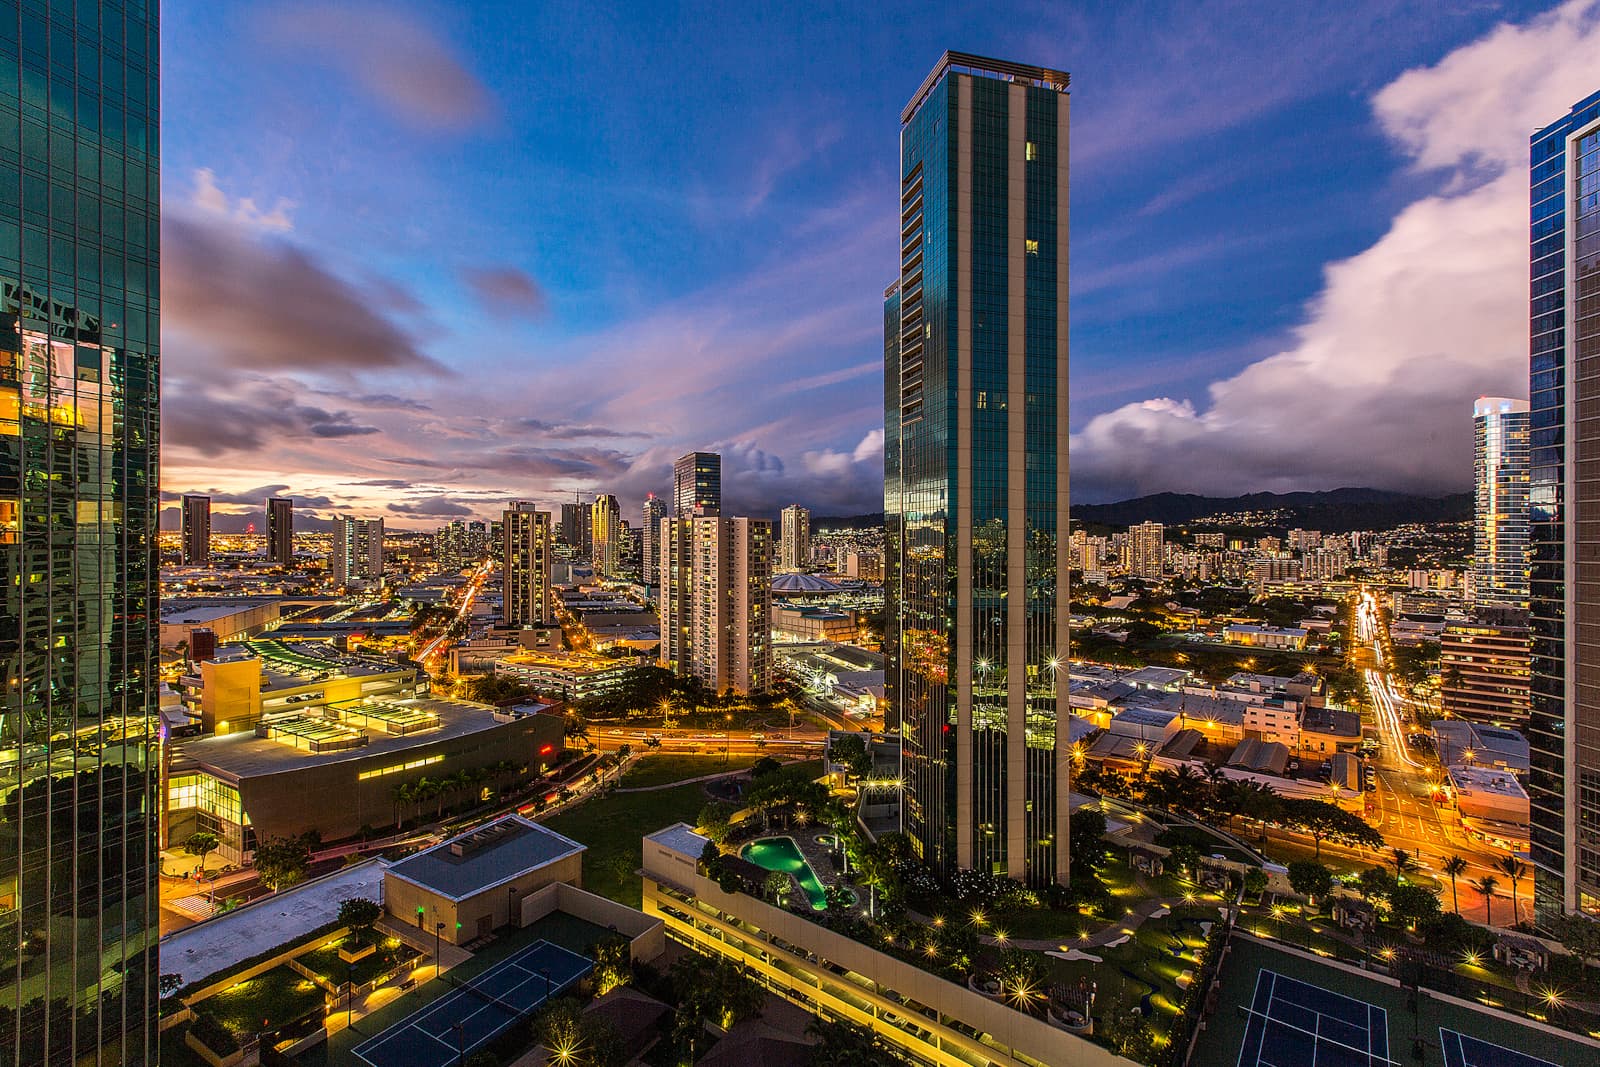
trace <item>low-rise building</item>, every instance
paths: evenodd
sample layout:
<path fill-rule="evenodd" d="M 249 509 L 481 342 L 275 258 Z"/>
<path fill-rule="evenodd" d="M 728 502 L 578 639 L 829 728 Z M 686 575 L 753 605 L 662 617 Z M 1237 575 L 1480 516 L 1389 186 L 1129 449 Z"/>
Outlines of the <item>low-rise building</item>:
<path fill-rule="evenodd" d="M 539 653 L 523 651 L 500 659 L 493 666 L 494 673 L 523 683 L 541 694 L 572 702 L 609 695 L 625 688 L 644 661 L 635 656 L 605 656 L 577 653 Z"/>
<path fill-rule="evenodd" d="M 523 899 L 554 883 L 581 886 L 583 845 L 519 815 L 511 813 L 393 864 L 384 874 L 384 906 L 393 919 L 457 945 L 483 937 L 502 927 L 519 924 Z"/>
<path fill-rule="evenodd" d="M 1361 746 L 1362 730 L 1360 717 L 1357 713 L 1325 708 L 1306 708 L 1301 714 L 1299 748 L 1300 755 L 1324 759 L 1337 752 L 1355 752 Z"/>
<path fill-rule="evenodd" d="M 391 825 L 462 799 L 499 782 L 509 783 L 557 762 L 563 749 L 564 719 L 558 704 L 504 710 L 451 699 L 358 702 L 305 715 L 289 714 L 261 720 L 254 730 L 173 742 L 166 777 L 164 823 L 166 841 L 180 841 L 200 829 L 218 835 L 220 856 L 237 863 L 247 859 L 261 839 L 294 837 L 315 830 L 325 842 L 353 836 L 365 829 Z M 457 782 L 454 794 L 408 798 L 401 786 L 413 786 L 422 779 Z M 465 771 L 473 780 L 455 778 Z"/>
<path fill-rule="evenodd" d="M 1306 647 L 1309 635 L 1307 630 L 1296 627 L 1279 627 L 1251 624 L 1231 624 L 1223 628 L 1223 639 L 1228 643 L 1250 647 L 1283 650 L 1302 650 Z"/>
<path fill-rule="evenodd" d="M 1531 706 L 1530 633 L 1526 623 L 1467 622 L 1446 624 L 1440 637 L 1440 704 L 1447 717 L 1493 723 L 1520 724 L 1527 722 Z"/>
<path fill-rule="evenodd" d="M 1526 776 L 1530 768 L 1530 747 L 1525 736 L 1514 730 L 1461 720 L 1439 719 L 1433 722 L 1432 730 L 1440 763 L 1445 767 L 1470 766 L 1502 771 L 1521 777 Z"/>
<path fill-rule="evenodd" d="M 775 635 L 785 640 L 802 641 L 854 642 L 859 636 L 859 613 L 850 609 L 838 609 L 821 606 L 778 602 L 773 604 L 772 627 Z"/>
<path fill-rule="evenodd" d="M 222 642 L 258 635 L 280 619 L 280 597 L 240 596 L 233 597 L 168 599 L 162 602 L 160 610 L 160 643 L 163 648 L 173 648 L 190 642 L 194 629 L 208 629 Z"/>
<path fill-rule="evenodd" d="M 202 661 L 179 682 L 186 712 L 199 721 L 203 734 L 254 731 L 261 720 L 286 713 L 317 714 L 325 707 L 377 700 L 408 700 L 427 692 L 416 666 L 341 652 L 329 642 L 286 643 L 272 640 L 254 640 L 219 647 L 213 657 Z"/>
<path fill-rule="evenodd" d="M 1449 783 L 1464 829 L 1485 842 L 1508 851 L 1524 851 L 1528 846 L 1530 810 L 1529 795 L 1513 775 L 1488 768 L 1457 766 L 1448 768 Z"/>

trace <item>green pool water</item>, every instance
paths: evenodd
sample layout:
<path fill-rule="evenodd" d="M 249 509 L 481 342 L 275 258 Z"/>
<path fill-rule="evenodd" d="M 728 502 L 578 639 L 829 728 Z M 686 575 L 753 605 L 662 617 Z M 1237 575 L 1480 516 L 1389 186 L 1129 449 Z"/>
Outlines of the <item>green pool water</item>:
<path fill-rule="evenodd" d="M 762 838 L 741 849 L 741 857 L 761 868 L 795 875 L 814 910 L 825 910 L 826 898 L 823 886 L 793 841 L 787 837 Z"/>

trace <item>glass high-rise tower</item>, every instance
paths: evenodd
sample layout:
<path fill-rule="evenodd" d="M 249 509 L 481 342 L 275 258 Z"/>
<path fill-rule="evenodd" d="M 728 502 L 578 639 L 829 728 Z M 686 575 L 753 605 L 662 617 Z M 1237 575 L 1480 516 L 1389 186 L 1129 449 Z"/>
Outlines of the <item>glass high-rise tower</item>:
<path fill-rule="evenodd" d="M 28 1065 L 153 1063 L 157 906 L 155 892 L 155 649 L 159 295 L 158 13 L 149 0 L 101 2 L 0 4 L 0 341 L 0 547 L 4 603 L 0 647 L 0 1060 Z"/>
<path fill-rule="evenodd" d="M 946 52 L 901 115 L 901 270 L 886 296 L 886 491 L 889 687 L 902 738 L 904 828 L 935 872 L 974 867 L 1040 884 L 1067 879 L 1068 745 L 1057 744 L 1068 651 L 1068 382 L 1068 75 L 1059 71 Z"/>
<path fill-rule="evenodd" d="M 1529 405 L 1526 400 L 1502 397 L 1481 397 L 1474 401 L 1474 443 L 1475 509 L 1473 575 L 1473 601 L 1480 605 L 1526 606 L 1528 594 L 1528 549 Z"/>
<path fill-rule="evenodd" d="M 1600 551 L 1600 421 L 1591 410 L 1600 395 L 1600 95 L 1597 91 L 1531 138 L 1530 476 L 1529 505 L 1531 552 L 1529 592 L 1532 641 L 1530 748 L 1531 855 L 1535 867 L 1535 922 L 1566 912 L 1600 913 Z"/>

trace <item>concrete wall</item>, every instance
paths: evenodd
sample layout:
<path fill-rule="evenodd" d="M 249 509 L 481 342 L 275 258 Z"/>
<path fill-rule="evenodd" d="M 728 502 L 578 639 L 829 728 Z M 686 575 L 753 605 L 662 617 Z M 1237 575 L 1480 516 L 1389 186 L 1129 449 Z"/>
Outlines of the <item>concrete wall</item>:
<path fill-rule="evenodd" d="M 651 962 L 665 950 L 665 931 L 660 919 L 566 883 L 555 883 L 524 897 L 521 903 L 520 925 L 526 928 L 552 912 L 559 911 L 605 927 L 612 927 L 630 940 L 631 956 L 635 963 Z"/>
<path fill-rule="evenodd" d="M 1104 1048 L 899 959 L 880 952 L 799 916 L 744 894 L 724 894 L 715 883 L 696 874 L 681 879 L 682 863 L 651 858 L 657 847 L 645 843 L 644 906 L 647 915 L 660 915 L 669 933 L 706 951 L 734 957 L 767 982 L 808 1007 L 871 1029 L 886 1040 L 929 1061 L 950 1067 L 970 1067 L 974 1054 L 1004 1067 L 1069 1064 L 1073 1067 L 1127 1067 L 1131 1062 Z M 1006 1047 L 995 1047 L 945 1023 L 958 1022 L 994 1037 Z M 828 970 L 828 963 L 870 978 L 882 992 Z M 892 1023 L 905 1018 L 933 1036 L 926 1040 Z M 938 1018 L 910 1012 L 901 999 L 909 999 L 936 1011 Z M 675 889 L 693 896 L 702 906 L 686 905 L 669 895 Z M 761 936 L 714 914 L 711 910 L 759 928 Z M 692 922 L 675 916 L 672 912 L 687 913 Z"/>

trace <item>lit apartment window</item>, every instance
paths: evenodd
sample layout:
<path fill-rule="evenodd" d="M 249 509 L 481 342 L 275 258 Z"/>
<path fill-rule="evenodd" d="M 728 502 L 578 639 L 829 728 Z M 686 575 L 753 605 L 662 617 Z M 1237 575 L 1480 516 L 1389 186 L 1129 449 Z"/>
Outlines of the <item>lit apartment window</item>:
<path fill-rule="evenodd" d="M 1025 248 L 1026 254 L 1038 256 L 1039 252 L 1039 241 L 1036 239 L 1025 239 Z"/>
<path fill-rule="evenodd" d="M 1033 161 L 1037 158 L 1037 146 L 1033 141 L 1026 142 L 1025 153 L 1026 160 Z"/>

